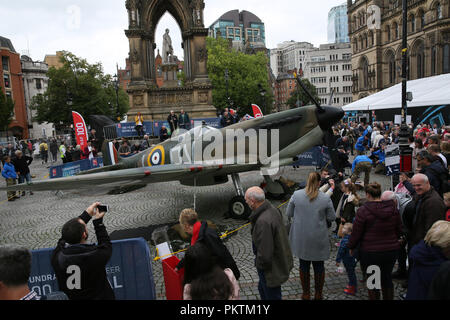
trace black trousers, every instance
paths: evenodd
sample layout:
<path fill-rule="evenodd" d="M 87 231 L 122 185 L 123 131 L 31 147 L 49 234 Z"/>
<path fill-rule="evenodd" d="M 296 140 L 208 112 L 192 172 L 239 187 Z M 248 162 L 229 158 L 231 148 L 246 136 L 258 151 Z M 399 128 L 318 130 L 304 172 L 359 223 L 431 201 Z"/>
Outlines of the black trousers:
<path fill-rule="evenodd" d="M 379 267 L 381 272 L 381 288 L 393 288 L 392 276 L 392 272 L 396 261 L 398 256 L 398 250 L 377 252 L 369 252 L 361 250 L 360 253 L 360 262 L 363 273 L 366 278 L 372 275 L 367 273 L 367 268 L 374 265 Z"/>

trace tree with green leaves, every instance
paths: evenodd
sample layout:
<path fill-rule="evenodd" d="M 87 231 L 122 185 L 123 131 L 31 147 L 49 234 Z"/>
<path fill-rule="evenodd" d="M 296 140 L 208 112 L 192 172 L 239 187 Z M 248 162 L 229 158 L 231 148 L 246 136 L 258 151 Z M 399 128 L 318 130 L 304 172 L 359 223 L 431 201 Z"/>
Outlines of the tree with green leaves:
<path fill-rule="evenodd" d="M 231 49 L 227 40 L 222 38 L 214 39 L 216 38 L 207 38 L 208 62 L 207 67 L 210 80 L 211 79 L 213 87 L 213 105 L 219 110 L 229 107 L 232 101 L 232 108 L 239 108 L 239 115 L 252 114 L 251 108 L 251 104 L 257 104 L 261 107 L 264 114 L 270 114 L 273 100 L 273 95 L 268 82 L 269 77 L 268 72 L 268 58 L 264 53 L 260 52 L 254 55 L 250 55 Z M 263 89 L 265 92 L 265 96 L 260 95 Z"/>
<path fill-rule="evenodd" d="M 104 73 L 101 63 L 91 65 L 84 59 L 80 58 L 69 52 L 63 52 L 61 59 L 63 66 L 58 69 L 51 67 L 48 72 L 49 84 L 47 91 L 42 95 L 35 96 L 30 106 L 38 112 L 35 118 L 39 123 L 48 122 L 54 123 L 58 130 L 73 123 L 72 115 L 72 111 L 77 111 L 88 121 L 90 115 L 106 115 L 116 120 L 118 116 L 121 117 L 129 110 L 129 101 L 128 94 L 119 88 L 119 110 L 117 110 L 116 93 L 115 84 L 112 76 Z"/>
<path fill-rule="evenodd" d="M 12 121 L 14 114 L 14 110 L 15 104 L 13 100 L 8 96 L 5 95 L 1 87 L 0 88 L 0 131 L 7 131 L 9 126 Z"/>
<path fill-rule="evenodd" d="M 294 109 L 302 106 L 314 104 L 314 103 L 302 88 L 298 85 L 297 86 L 297 90 L 293 91 L 290 98 L 288 99 L 287 104 L 288 106 L 289 104 L 290 109 Z M 312 85 L 308 79 L 301 79 L 302 82 L 315 99 L 317 101 L 319 101 L 319 98 L 316 87 L 313 84 Z"/>

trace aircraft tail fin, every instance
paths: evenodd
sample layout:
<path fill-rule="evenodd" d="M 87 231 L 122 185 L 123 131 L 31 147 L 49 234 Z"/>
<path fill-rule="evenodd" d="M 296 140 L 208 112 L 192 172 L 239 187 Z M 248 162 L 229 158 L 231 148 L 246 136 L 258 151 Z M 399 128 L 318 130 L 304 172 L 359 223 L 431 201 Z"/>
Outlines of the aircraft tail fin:
<path fill-rule="evenodd" d="M 103 160 L 103 162 L 104 166 L 108 166 L 117 164 L 120 162 L 120 158 L 116 149 L 113 142 L 104 141 L 102 148 Z"/>

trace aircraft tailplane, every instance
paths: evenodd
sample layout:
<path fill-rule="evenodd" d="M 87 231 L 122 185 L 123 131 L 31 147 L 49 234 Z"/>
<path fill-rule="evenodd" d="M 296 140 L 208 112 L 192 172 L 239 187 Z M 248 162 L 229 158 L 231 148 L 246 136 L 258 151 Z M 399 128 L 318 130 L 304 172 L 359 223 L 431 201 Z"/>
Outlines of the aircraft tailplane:
<path fill-rule="evenodd" d="M 115 147 L 113 142 L 109 142 L 105 140 L 102 147 L 103 161 L 104 166 L 108 166 L 118 164 L 121 160 L 119 156 L 118 157 L 118 152 Z"/>

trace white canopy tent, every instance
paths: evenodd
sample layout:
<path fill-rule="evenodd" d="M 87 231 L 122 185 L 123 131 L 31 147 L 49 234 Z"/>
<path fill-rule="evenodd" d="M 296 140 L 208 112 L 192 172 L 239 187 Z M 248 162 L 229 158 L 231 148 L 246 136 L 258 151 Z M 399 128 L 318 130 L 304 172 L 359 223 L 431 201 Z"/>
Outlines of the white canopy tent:
<path fill-rule="evenodd" d="M 450 73 L 436 76 L 413 80 L 407 82 L 407 91 L 413 93 L 413 101 L 407 103 L 408 108 L 411 107 L 418 107 L 442 105 L 450 104 Z M 401 108 L 402 98 L 402 84 L 401 83 L 381 91 L 377 93 L 354 102 L 343 107 L 343 111 L 364 111 L 386 109 L 392 109 Z"/>

